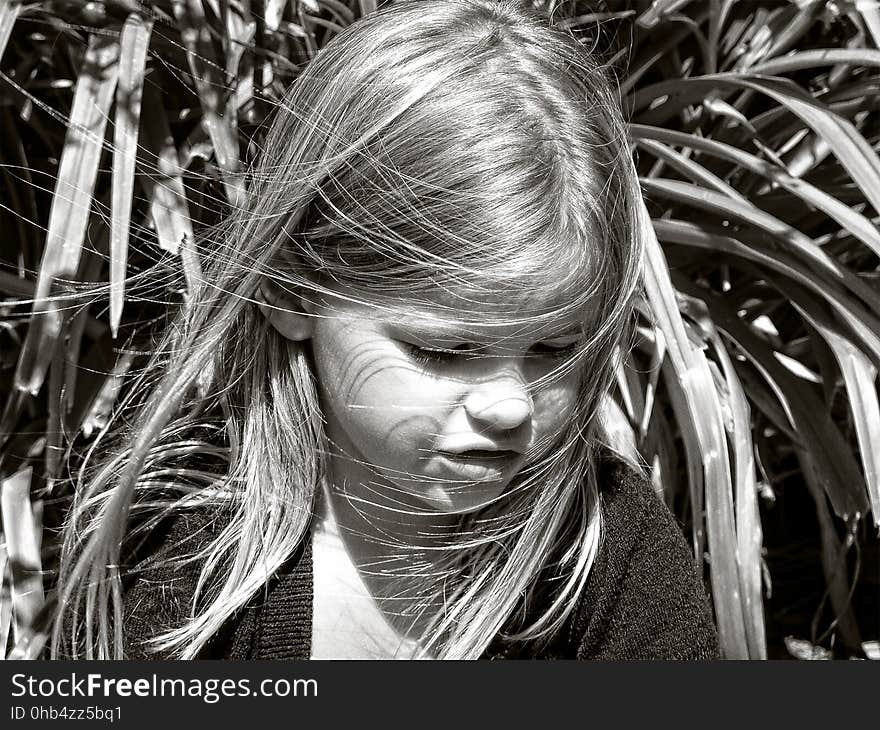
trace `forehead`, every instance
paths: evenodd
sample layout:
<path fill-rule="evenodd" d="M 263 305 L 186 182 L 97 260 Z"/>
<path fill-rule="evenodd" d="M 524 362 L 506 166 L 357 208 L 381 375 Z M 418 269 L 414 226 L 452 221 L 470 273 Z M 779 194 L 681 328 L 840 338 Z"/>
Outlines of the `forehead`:
<path fill-rule="evenodd" d="M 536 339 L 581 333 L 585 330 L 589 316 L 589 300 L 580 293 L 561 289 L 510 287 L 509 281 L 506 286 L 487 287 L 461 284 L 457 286 L 437 286 L 378 296 L 374 293 L 359 293 L 341 298 L 332 306 L 357 309 L 371 319 L 405 330 L 425 332 L 440 338 L 459 339 L 469 336 L 490 341 L 512 338 Z"/>

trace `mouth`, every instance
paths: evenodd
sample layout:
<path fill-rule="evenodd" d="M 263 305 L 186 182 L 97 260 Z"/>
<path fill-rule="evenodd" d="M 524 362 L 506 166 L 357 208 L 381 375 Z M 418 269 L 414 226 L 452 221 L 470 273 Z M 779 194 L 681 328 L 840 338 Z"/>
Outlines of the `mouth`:
<path fill-rule="evenodd" d="M 449 457 L 466 461 L 505 461 L 517 458 L 519 454 L 511 450 L 473 449 L 459 452 L 446 452 L 443 454 Z"/>
<path fill-rule="evenodd" d="M 522 458 L 522 454 L 511 450 L 496 450 L 474 449 L 458 452 L 439 452 L 442 458 L 450 470 L 459 478 L 474 482 L 485 481 L 497 481 L 507 478 Z"/>

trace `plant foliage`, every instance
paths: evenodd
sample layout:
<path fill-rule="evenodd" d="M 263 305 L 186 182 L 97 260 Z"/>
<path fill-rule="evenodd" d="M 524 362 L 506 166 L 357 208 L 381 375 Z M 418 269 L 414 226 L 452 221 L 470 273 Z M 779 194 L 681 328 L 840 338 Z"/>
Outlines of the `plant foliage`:
<path fill-rule="evenodd" d="M 880 501 L 880 411 L 876 376 L 880 361 L 880 160 L 877 155 L 880 84 L 880 7 L 855 0 L 578 0 L 550 5 L 552 19 L 605 57 L 618 78 L 622 103 L 630 118 L 630 140 L 646 197 L 643 228 L 649 239 L 638 344 L 619 373 L 607 417 L 612 431 L 650 467 L 656 487 L 690 531 L 696 557 L 706 570 L 724 654 L 732 659 L 779 655 L 783 633 L 794 656 L 861 656 L 877 651 L 876 580 L 864 565 L 876 564 Z M 101 429 L 138 355 L 130 345 L 201 275 L 194 234 L 237 204 L 247 183 L 245 171 L 259 149 L 263 123 L 303 65 L 341 29 L 375 8 L 375 0 L 114 0 L 89 2 L 0 0 L 0 271 L 2 544 L 0 548 L 0 648 L 13 656 L 37 656 L 58 547 L 53 541 L 71 490 L 64 459 Z M 773 583 L 804 588 L 804 596 L 781 607 L 770 598 Z"/>

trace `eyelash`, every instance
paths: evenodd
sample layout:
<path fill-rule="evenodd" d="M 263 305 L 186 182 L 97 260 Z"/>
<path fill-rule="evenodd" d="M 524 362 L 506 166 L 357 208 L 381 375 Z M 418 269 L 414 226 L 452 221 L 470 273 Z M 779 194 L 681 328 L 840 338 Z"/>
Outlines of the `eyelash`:
<path fill-rule="evenodd" d="M 440 350 L 420 347 L 410 343 L 402 342 L 403 346 L 411 358 L 422 365 L 440 364 L 449 362 L 468 353 L 467 351 L 445 350 Z"/>
<path fill-rule="evenodd" d="M 420 364 L 429 365 L 445 364 L 472 353 L 470 349 L 455 350 L 435 349 L 420 347 L 411 343 L 401 342 L 405 349 L 411 358 Z M 545 345 L 538 345 L 531 350 L 537 350 L 537 356 L 558 359 L 562 359 L 574 353 L 577 348 L 577 344 L 573 343 L 563 347 L 553 347 Z"/>
<path fill-rule="evenodd" d="M 539 350 L 538 354 L 545 357 L 560 358 L 564 358 L 573 354 L 577 351 L 578 345 L 577 343 L 572 343 L 562 347 L 554 347 L 547 345 L 538 345 L 537 348 Z"/>

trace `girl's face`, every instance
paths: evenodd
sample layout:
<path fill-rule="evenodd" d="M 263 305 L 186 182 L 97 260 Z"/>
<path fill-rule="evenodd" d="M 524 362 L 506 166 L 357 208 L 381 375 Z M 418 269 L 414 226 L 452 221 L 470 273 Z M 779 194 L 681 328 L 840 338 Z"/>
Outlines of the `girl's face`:
<path fill-rule="evenodd" d="M 359 489 L 358 496 L 401 507 L 460 514 L 476 510 L 501 495 L 518 472 L 552 445 L 570 420 L 578 389 L 577 368 L 563 368 L 580 343 L 582 324 L 579 319 L 544 318 L 539 325 L 492 325 L 490 313 L 482 325 L 463 327 L 438 314 L 437 307 L 408 307 L 405 318 L 376 307 L 335 300 L 316 311 L 311 337 L 314 362 L 332 455 L 331 469 L 334 482 Z M 474 309 L 473 297 L 458 302 Z"/>

